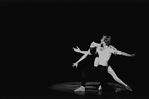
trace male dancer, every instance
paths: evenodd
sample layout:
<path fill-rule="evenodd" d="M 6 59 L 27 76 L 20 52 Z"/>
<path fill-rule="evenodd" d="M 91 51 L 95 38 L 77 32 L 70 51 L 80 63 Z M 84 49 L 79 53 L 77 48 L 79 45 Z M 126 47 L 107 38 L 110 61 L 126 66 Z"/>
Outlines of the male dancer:
<path fill-rule="evenodd" d="M 120 55 L 122 55 L 130 57 L 134 56 L 134 54 L 128 54 L 124 52 L 118 50 L 114 47 L 112 45 L 108 45 L 110 44 L 111 37 L 110 36 L 106 36 L 104 35 L 101 40 L 101 43 L 92 42 L 90 46 L 90 49 L 87 51 L 82 51 L 77 47 L 78 48 L 73 48 L 75 52 L 81 53 L 84 54 L 78 61 L 72 65 L 77 67 L 79 62 L 86 58 L 89 55 L 91 55 L 90 50 L 92 50 L 92 48 L 96 48 L 96 52 L 98 55 L 99 56 L 95 58 L 94 63 L 94 67 L 90 68 L 87 68 L 83 69 L 82 76 L 82 83 L 80 87 L 73 91 L 85 91 L 86 75 L 86 71 L 90 70 L 94 70 L 99 72 L 100 74 L 101 79 L 100 86 L 99 85 L 98 90 L 102 90 L 106 88 L 107 84 L 106 77 L 103 77 L 108 73 L 112 76 L 114 80 L 121 84 L 125 86 L 125 88 L 131 91 L 132 91 L 130 87 L 126 84 L 119 78 L 118 77 L 114 71 L 108 63 L 109 60 L 111 56 L 111 54 Z"/>

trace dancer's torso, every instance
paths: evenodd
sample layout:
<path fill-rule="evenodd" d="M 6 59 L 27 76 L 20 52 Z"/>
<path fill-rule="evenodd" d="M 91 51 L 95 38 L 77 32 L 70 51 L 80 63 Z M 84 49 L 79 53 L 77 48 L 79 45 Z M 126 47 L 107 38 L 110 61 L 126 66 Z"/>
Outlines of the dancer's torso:
<path fill-rule="evenodd" d="M 107 47 L 108 48 L 97 47 L 96 52 L 97 52 L 99 56 L 95 58 L 94 65 L 96 68 L 98 65 L 107 66 L 108 66 L 108 62 L 111 56 L 113 50 L 111 48 Z"/>
<path fill-rule="evenodd" d="M 97 47 L 98 48 L 94 48 L 90 49 L 90 51 L 91 55 L 88 55 L 85 62 L 84 61 L 85 65 L 84 67 L 92 67 L 95 66 L 93 67 L 103 66 L 108 67 L 108 62 L 111 56 L 113 50 L 110 48 L 109 47 L 104 49 L 105 48 Z"/>

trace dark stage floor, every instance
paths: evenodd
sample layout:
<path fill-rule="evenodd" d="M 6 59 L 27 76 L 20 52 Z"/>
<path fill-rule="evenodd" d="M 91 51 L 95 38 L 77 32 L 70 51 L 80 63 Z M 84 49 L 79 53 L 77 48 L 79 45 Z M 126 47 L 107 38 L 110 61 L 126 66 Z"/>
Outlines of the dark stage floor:
<path fill-rule="evenodd" d="M 9 89 L 7 85 L 7 88 L 1 88 L 0 97 L 2 99 L 10 99 L 14 98 L 23 99 L 100 99 L 98 98 L 103 99 L 148 99 L 149 97 L 148 91 L 147 88 L 139 86 L 130 85 L 133 91 L 132 92 L 125 89 L 124 88 L 123 86 L 116 83 L 108 83 L 108 85 L 112 88 L 120 88 L 122 89 L 120 92 L 116 93 L 113 91 L 105 92 L 99 91 L 97 90 L 99 82 L 87 82 L 86 87 L 86 91 L 84 92 L 74 92 L 73 90 L 79 87 L 80 86 L 80 82 L 58 82 L 60 83 L 55 83 L 48 85 L 36 85 L 35 87 L 35 84 L 29 85 L 25 87 L 16 88 L 18 87 L 16 86 L 10 86 Z"/>
<path fill-rule="evenodd" d="M 145 90 L 141 90 L 143 89 L 138 87 L 138 89 L 136 89 L 133 85 L 133 90 L 132 92 L 125 89 L 124 88 L 123 86 L 116 83 L 108 83 L 109 86 L 115 88 L 121 88 L 121 91 L 117 92 L 119 93 L 112 92 L 114 91 L 106 92 L 98 91 L 97 89 L 97 85 L 100 83 L 96 82 L 87 82 L 86 87 L 86 91 L 84 92 L 74 92 L 73 90 L 79 87 L 80 86 L 80 82 L 68 82 L 64 83 L 61 83 L 53 85 L 49 88 L 51 89 L 50 92 L 52 93 L 51 96 L 54 99 L 54 98 L 56 99 L 60 99 L 64 98 L 65 99 L 72 98 L 77 99 L 75 98 L 83 99 L 81 98 L 86 99 L 92 99 L 96 98 L 105 99 L 147 99 L 148 97 L 147 91 Z"/>

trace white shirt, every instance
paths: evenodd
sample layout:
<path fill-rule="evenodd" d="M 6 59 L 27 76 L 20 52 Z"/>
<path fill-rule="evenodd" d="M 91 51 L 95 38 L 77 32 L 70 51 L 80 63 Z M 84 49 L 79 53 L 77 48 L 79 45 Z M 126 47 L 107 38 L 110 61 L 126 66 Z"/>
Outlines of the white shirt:
<path fill-rule="evenodd" d="M 100 43 L 99 45 L 96 49 L 97 54 L 98 52 L 99 57 L 96 58 L 94 64 L 95 67 L 99 65 L 106 66 L 108 66 L 108 62 L 110 58 L 112 53 L 115 54 L 119 54 L 120 56 L 121 52 L 117 50 L 117 49 L 112 46 L 101 47 Z"/>

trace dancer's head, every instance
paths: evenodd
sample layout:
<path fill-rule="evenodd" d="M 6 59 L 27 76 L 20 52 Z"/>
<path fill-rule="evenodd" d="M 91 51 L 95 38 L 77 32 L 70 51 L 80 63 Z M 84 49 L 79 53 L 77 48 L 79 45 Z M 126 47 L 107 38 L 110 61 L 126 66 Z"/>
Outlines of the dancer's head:
<path fill-rule="evenodd" d="M 111 40 L 111 37 L 106 35 L 103 35 L 102 40 L 101 38 L 101 43 L 104 44 L 109 45 Z"/>

